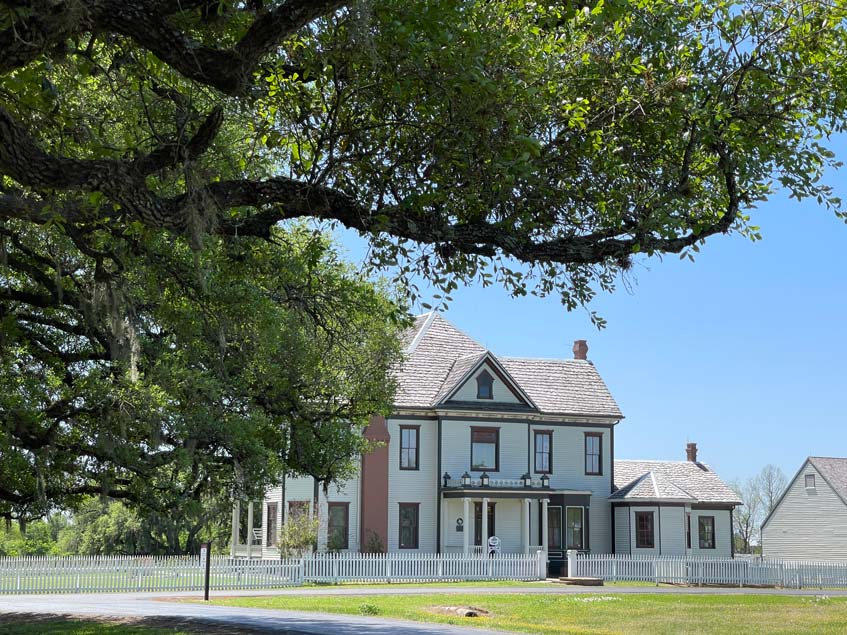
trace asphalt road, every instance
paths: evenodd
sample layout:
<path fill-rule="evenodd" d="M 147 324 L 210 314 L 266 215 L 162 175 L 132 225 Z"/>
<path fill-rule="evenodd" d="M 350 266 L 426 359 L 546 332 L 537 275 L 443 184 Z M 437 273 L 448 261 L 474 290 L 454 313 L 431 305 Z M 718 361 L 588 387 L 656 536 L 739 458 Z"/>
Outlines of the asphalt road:
<path fill-rule="evenodd" d="M 153 618 L 196 619 L 235 627 L 242 626 L 277 634 L 296 635 L 492 635 L 493 631 L 435 624 L 422 624 L 382 618 L 222 606 L 172 601 L 167 599 L 199 598 L 199 593 L 173 594 L 101 594 L 0 596 L 0 613 L 51 614 L 124 618 Z M 212 597 L 271 595 L 328 595 L 361 596 L 429 594 L 492 594 L 515 593 L 571 594 L 580 593 L 619 594 L 642 593 L 713 594 L 810 595 L 847 596 L 847 591 L 701 588 L 655 587 L 597 587 L 537 586 L 526 584 L 518 587 L 475 587 L 471 586 L 366 588 L 360 587 L 307 588 L 268 591 L 218 592 Z"/>

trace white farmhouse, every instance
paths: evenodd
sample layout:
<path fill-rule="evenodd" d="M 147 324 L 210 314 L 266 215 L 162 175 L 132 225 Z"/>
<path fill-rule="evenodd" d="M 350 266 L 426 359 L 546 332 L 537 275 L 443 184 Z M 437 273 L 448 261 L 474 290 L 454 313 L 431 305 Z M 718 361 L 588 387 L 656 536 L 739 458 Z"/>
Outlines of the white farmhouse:
<path fill-rule="evenodd" d="M 547 551 L 552 574 L 560 572 L 568 548 L 594 553 L 731 554 L 731 509 L 740 502 L 708 467 L 693 461 L 681 463 L 615 461 L 615 427 L 624 417 L 592 362 L 587 360 L 587 342 L 576 340 L 572 359 L 528 359 L 497 356 L 435 313 L 419 316 L 406 336 L 406 361 L 399 371 L 395 409 L 389 418 L 374 417 L 365 432 L 366 437 L 383 445 L 361 458 L 359 477 L 322 493 L 311 478 L 288 478 L 268 492 L 254 521 L 252 504 L 247 506 L 247 531 L 240 531 L 245 509 L 233 514 L 233 555 L 274 556 L 279 529 L 290 513 L 311 512 L 317 494 L 320 524 L 319 549 L 364 551 L 379 545 L 388 550 L 428 553 L 481 551 L 490 536 L 496 536 L 504 553 Z"/>
<path fill-rule="evenodd" d="M 794 477 L 774 508 L 762 525 L 762 547 L 764 556 L 775 559 L 827 561 L 832 560 L 847 561 L 847 458 L 808 457 Z"/>

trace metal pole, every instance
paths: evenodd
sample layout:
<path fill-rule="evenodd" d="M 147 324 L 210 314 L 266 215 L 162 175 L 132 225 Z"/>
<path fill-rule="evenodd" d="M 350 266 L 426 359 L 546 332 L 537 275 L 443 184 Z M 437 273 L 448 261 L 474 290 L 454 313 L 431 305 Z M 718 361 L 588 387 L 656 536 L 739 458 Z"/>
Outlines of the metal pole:
<path fill-rule="evenodd" d="M 209 601 L 210 579 L 210 561 L 211 543 L 201 543 L 200 554 L 201 565 L 204 569 L 204 601 Z"/>

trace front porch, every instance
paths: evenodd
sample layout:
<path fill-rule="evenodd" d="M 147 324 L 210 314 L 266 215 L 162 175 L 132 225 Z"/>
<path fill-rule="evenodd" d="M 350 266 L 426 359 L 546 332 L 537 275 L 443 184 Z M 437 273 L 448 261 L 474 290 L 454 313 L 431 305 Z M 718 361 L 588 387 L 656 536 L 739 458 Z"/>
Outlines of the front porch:
<path fill-rule="evenodd" d="M 231 558 L 263 558 L 262 536 L 263 530 L 262 503 L 255 501 L 236 501 L 233 505 L 231 531 L 232 531 L 230 552 Z"/>
<path fill-rule="evenodd" d="M 441 517 L 439 545 L 444 553 L 488 554 L 488 538 L 494 536 L 499 540 L 499 552 L 506 554 L 527 554 L 543 551 L 552 575 L 559 575 L 565 566 L 567 547 L 588 552 L 588 529 L 591 491 L 551 489 L 547 479 L 507 479 L 473 478 L 466 474 L 460 479 L 452 479 L 445 473 L 440 494 Z"/>

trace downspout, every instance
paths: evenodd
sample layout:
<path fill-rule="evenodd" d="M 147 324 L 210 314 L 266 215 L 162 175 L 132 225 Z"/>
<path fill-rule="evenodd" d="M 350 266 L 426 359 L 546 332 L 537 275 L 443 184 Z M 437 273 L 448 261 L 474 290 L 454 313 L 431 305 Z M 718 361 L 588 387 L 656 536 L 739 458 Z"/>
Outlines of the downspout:
<path fill-rule="evenodd" d="M 659 555 L 662 556 L 662 542 L 661 519 L 661 503 L 657 503 L 658 517 L 658 537 Z"/>
<path fill-rule="evenodd" d="M 734 540 L 734 507 L 730 507 L 730 546 L 731 556 L 734 560 L 735 553 Z"/>

